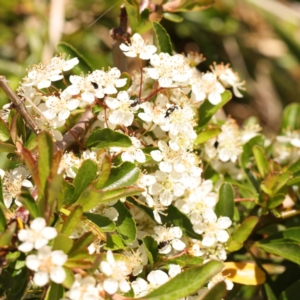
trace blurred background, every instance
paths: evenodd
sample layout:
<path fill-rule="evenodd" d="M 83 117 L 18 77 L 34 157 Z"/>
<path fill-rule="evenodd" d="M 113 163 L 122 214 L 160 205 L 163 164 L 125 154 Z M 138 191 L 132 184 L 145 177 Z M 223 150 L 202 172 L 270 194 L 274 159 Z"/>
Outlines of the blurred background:
<path fill-rule="evenodd" d="M 278 130 L 283 107 L 292 102 L 300 102 L 300 1 L 276 0 L 217 0 L 214 6 L 206 10 L 178 14 L 183 17 L 183 22 L 175 23 L 164 19 L 162 23 L 169 33 L 175 50 L 180 53 L 188 51 L 200 51 L 207 59 L 198 68 L 205 72 L 214 61 L 219 62 L 230 63 L 233 68 L 246 83 L 245 97 L 241 99 L 235 98 L 226 105 L 225 112 L 241 122 L 250 116 L 257 116 L 265 131 L 271 133 Z M 0 22 L 0 74 L 5 75 L 13 89 L 17 88 L 21 79 L 26 73 L 27 66 L 41 62 L 48 62 L 57 51 L 57 45 L 61 40 L 71 44 L 83 54 L 95 69 L 113 65 L 111 52 L 112 42 L 109 31 L 119 25 L 119 8 L 123 1 L 99 0 L 13 0 L 7 1 L 1 0 Z M 5 94 L 0 90 L 0 107 L 8 100 Z"/>

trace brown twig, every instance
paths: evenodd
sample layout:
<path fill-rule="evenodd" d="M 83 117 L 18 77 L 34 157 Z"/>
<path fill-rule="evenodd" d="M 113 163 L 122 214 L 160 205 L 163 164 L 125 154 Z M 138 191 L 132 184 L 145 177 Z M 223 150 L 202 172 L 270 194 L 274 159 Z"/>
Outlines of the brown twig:
<path fill-rule="evenodd" d="M 93 113 L 91 109 L 92 108 L 88 108 L 77 123 L 63 136 L 63 140 L 61 141 L 56 142 L 56 147 L 64 152 L 67 148 L 69 148 L 72 144 L 76 142 L 75 136 L 79 141 L 81 139 L 90 125 L 95 119 L 96 117 Z"/>
<path fill-rule="evenodd" d="M 0 76 L 0 86 L 9 98 L 14 105 L 16 110 L 20 113 L 25 122 L 31 129 L 35 134 L 37 134 L 42 131 L 40 129 L 36 124 L 28 112 L 25 106 L 23 101 L 14 93 L 8 84 L 5 76 Z"/>

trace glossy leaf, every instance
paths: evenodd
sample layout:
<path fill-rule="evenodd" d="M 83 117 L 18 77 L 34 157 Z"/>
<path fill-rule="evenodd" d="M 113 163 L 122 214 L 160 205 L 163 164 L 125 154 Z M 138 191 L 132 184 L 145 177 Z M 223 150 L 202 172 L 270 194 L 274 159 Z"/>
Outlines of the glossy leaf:
<path fill-rule="evenodd" d="M 196 292 L 208 281 L 215 275 L 222 271 L 223 264 L 218 261 L 211 261 L 201 266 L 188 269 L 178 275 L 145 296 L 144 295 L 144 299 L 151 300 L 176 300 L 182 297 L 184 297 Z"/>
<path fill-rule="evenodd" d="M 114 147 L 128 147 L 132 146 L 132 144 L 131 140 L 128 136 L 123 134 L 119 132 L 114 131 L 108 128 L 103 129 L 99 128 L 95 130 L 94 130 L 90 136 L 88 138 L 86 144 L 87 147 L 92 147 L 98 149 Z"/>
<path fill-rule="evenodd" d="M 108 218 L 104 216 L 98 214 L 90 213 L 84 213 L 84 216 L 89 220 L 95 224 L 104 232 L 113 232 L 115 229 L 116 228 L 115 223 Z"/>
<path fill-rule="evenodd" d="M 18 199 L 29 212 L 32 218 L 34 219 L 38 217 L 43 217 L 40 213 L 39 208 L 36 202 L 33 198 L 30 193 L 26 192 L 22 192 L 18 198 Z"/>
<path fill-rule="evenodd" d="M 111 171 L 111 159 L 109 155 L 105 154 L 102 159 L 100 168 L 99 169 L 99 175 L 93 184 L 93 187 L 96 189 L 101 189 L 104 185 L 108 179 Z"/>
<path fill-rule="evenodd" d="M 132 185 L 137 181 L 140 175 L 140 170 L 139 168 L 135 166 L 135 164 L 128 162 L 124 162 L 120 167 L 112 169 L 111 172 L 109 179 L 108 179 L 103 188 L 104 191 L 120 188 Z"/>
<path fill-rule="evenodd" d="M 173 50 L 169 34 L 167 32 L 163 26 L 159 23 L 158 22 L 154 22 L 152 23 L 154 35 L 156 43 L 155 43 L 157 47 L 158 51 L 158 53 L 162 52 L 167 53 L 171 55 L 173 55 Z"/>
<path fill-rule="evenodd" d="M 135 222 L 131 215 L 129 211 L 121 201 L 118 201 L 114 206 L 118 212 L 119 214 L 118 218 L 116 222 L 116 230 L 117 232 L 121 237 L 124 242 L 124 243 L 129 244 L 133 242 L 136 238 L 136 235 L 137 231 Z"/>
<path fill-rule="evenodd" d="M 194 142 L 196 144 L 202 144 L 209 140 L 210 139 L 217 136 L 221 133 L 221 129 L 219 128 L 210 128 L 206 130 L 199 133 L 197 137 Z"/>
<path fill-rule="evenodd" d="M 222 272 L 223 276 L 227 278 L 233 282 L 248 285 L 259 285 L 264 283 L 266 279 L 265 273 L 257 266 L 253 263 L 235 262 L 225 262 L 224 264 L 224 268 Z"/>
<path fill-rule="evenodd" d="M 3 118 L 0 118 L 0 140 L 1 142 L 5 142 L 9 140 L 10 138 L 10 132 L 9 128 L 6 123 L 1 119 Z"/>
<path fill-rule="evenodd" d="M 108 202 L 116 200 L 118 200 L 121 198 L 122 198 L 135 195 L 140 194 L 145 190 L 136 186 L 128 186 L 130 187 L 125 187 L 112 190 L 105 191 L 103 192 L 103 196 L 101 200 L 101 202 Z"/>
<path fill-rule="evenodd" d="M 222 281 L 213 286 L 211 289 L 207 289 L 207 291 L 201 295 L 198 299 L 199 300 L 222 300 L 226 292 L 226 285 L 224 281 Z"/>
<path fill-rule="evenodd" d="M 72 210 L 70 214 L 67 218 L 65 222 L 63 224 L 61 231 L 61 233 L 66 235 L 69 236 L 70 236 L 80 222 L 82 217 L 83 211 L 82 207 L 78 205 Z"/>
<path fill-rule="evenodd" d="M 88 186 L 80 195 L 78 199 L 74 204 L 75 205 L 81 205 L 84 212 L 86 212 L 92 209 L 100 203 L 103 197 L 103 191 L 94 189 L 90 186 Z"/>
<path fill-rule="evenodd" d="M 219 191 L 219 199 L 215 208 L 215 211 L 218 217 L 222 216 L 226 216 L 230 218 L 231 219 L 233 218 L 234 210 L 234 191 L 231 184 L 227 182 L 223 183 Z"/>
<path fill-rule="evenodd" d="M 61 250 L 65 253 L 67 254 L 73 246 L 73 240 L 68 237 L 67 235 L 60 233 L 59 232 L 57 236 L 54 240 L 54 242 L 52 250 Z"/>
<path fill-rule="evenodd" d="M 71 45 L 65 42 L 60 42 L 57 46 L 59 52 L 64 53 L 65 53 L 71 58 L 77 57 L 79 61 L 79 65 L 78 63 L 72 70 L 75 74 L 80 75 L 81 75 L 82 72 L 86 74 L 89 72 L 91 72 L 93 69 L 91 65 L 89 63 L 85 58 L 84 56 L 80 54 L 80 52 Z"/>
<path fill-rule="evenodd" d="M 124 243 L 122 239 L 119 235 L 113 234 L 108 236 L 107 239 L 106 245 L 104 247 L 105 250 L 116 250 L 125 249 L 123 248 L 127 247 Z"/>
<path fill-rule="evenodd" d="M 201 127 L 205 126 L 210 120 L 215 113 L 228 102 L 232 97 L 232 96 L 231 92 L 226 90 L 222 95 L 222 100 L 219 104 L 215 105 L 212 104 L 207 100 L 200 106 L 199 111 L 199 119 L 198 126 Z"/>
<path fill-rule="evenodd" d="M 46 300 L 61 299 L 64 295 L 64 289 L 62 285 L 60 284 L 54 283 L 56 282 L 51 282 L 50 288 L 48 290 L 45 299 Z"/>
<path fill-rule="evenodd" d="M 0 152 L 13 153 L 17 150 L 15 146 L 11 144 L 0 142 Z"/>
<path fill-rule="evenodd" d="M 298 103 L 291 103 L 285 107 L 282 118 L 281 131 L 288 130 L 292 131 L 295 130 L 300 129 L 300 117 L 299 119 L 300 111 L 300 104 Z"/>
<path fill-rule="evenodd" d="M 193 267 L 198 266 L 203 264 L 204 259 L 200 257 L 192 256 L 188 254 L 185 254 L 178 257 L 172 258 L 167 260 L 166 264 L 177 264 L 181 266 L 183 268 L 189 267 Z"/>
<path fill-rule="evenodd" d="M 184 20 L 183 17 L 179 16 L 181 15 L 170 13 L 165 13 L 164 12 L 163 17 L 166 19 L 172 22 L 179 23 L 183 21 Z"/>
<path fill-rule="evenodd" d="M 156 260 L 158 253 L 158 247 L 157 249 L 158 244 L 154 238 L 150 236 L 147 236 L 142 239 L 143 241 L 144 246 L 145 246 L 148 259 L 148 260 L 150 264 L 154 264 L 154 263 Z"/>
<path fill-rule="evenodd" d="M 254 228 L 258 222 L 258 218 L 254 216 L 249 216 L 251 217 L 246 218 L 243 222 L 235 231 L 232 235 L 228 243 L 228 251 L 230 251 L 230 252 L 239 250 L 243 245 L 243 243 L 247 240 Z"/>
<path fill-rule="evenodd" d="M 253 147 L 253 152 L 256 162 L 260 175 L 261 173 L 262 178 L 265 178 L 266 175 L 270 173 L 269 163 L 268 162 L 263 149 L 262 147 L 256 145 L 254 146 Z"/>

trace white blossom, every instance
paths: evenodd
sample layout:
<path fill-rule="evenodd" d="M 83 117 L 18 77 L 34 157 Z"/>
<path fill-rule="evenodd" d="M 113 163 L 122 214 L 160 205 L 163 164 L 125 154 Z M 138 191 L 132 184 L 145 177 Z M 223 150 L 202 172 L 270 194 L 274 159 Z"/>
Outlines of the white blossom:
<path fill-rule="evenodd" d="M 44 218 L 38 217 L 31 222 L 30 227 L 31 228 L 26 229 L 22 229 L 18 232 L 18 236 L 19 240 L 23 243 L 18 246 L 18 250 L 22 251 L 23 252 L 28 252 L 34 249 L 38 250 L 47 245 L 50 240 L 54 239 L 57 235 L 57 231 L 54 227 L 46 226 L 46 222 Z"/>

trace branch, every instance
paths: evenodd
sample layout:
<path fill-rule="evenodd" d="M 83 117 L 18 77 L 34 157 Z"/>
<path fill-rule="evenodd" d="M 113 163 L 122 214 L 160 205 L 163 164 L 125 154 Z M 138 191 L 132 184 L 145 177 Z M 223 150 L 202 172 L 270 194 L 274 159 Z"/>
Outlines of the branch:
<path fill-rule="evenodd" d="M 14 93 L 8 84 L 5 76 L 0 76 L 0 86 L 9 98 L 14 105 L 16 110 L 20 113 L 25 122 L 31 129 L 35 134 L 37 134 L 42 131 L 40 129 L 36 124 L 28 112 L 25 106 L 23 101 Z"/>
<path fill-rule="evenodd" d="M 72 144 L 76 142 L 76 137 L 79 141 L 83 137 L 86 131 L 91 124 L 96 118 L 91 109 L 92 108 L 88 108 L 77 123 L 63 136 L 63 140 L 61 141 L 56 142 L 56 147 L 64 152 L 67 148 L 69 148 Z"/>

